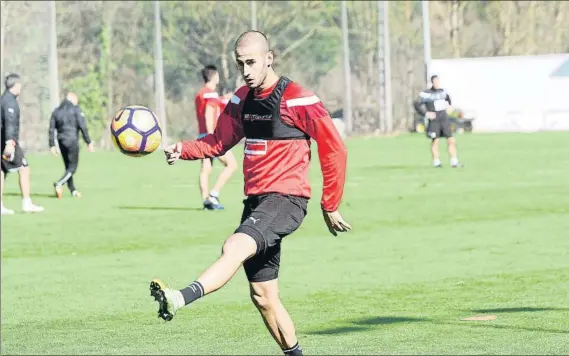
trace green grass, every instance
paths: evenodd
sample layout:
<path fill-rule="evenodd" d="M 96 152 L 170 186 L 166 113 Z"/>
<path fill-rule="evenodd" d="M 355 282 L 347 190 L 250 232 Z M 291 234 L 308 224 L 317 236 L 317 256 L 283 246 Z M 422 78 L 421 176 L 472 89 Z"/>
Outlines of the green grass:
<path fill-rule="evenodd" d="M 460 170 L 431 168 L 427 141 L 422 135 L 348 140 L 349 168 L 342 213 L 355 230 L 335 238 L 328 234 L 318 210 L 322 184 L 317 161 L 311 170 L 314 195 L 304 225 L 284 241 L 280 281 L 282 297 L 295 322 L 305 354 L 569 354 L 569 132 L 501 135 L 463 135 L 458 138 L 461 159 L 467 164 Z M 2 218 L 2 354 L 280 354 L 248 297 L 248 286 L 242 270 L 221 290 L 180 311 L 172 322 L 165 323 L 156 317 L 156 307 L 147 289 L 151 278 L 160 277 L 176 288 L 184 287 L 218 257 L 223 240 L 236 228 L 242 209 L 242 175 L 236 176 L 222 192 L 225 212 L 201 212 L 197 183 L 198 162 L 185 162 L 169 167 L 160 152 L 139 160 L 113 153 L 88 153 L 83 150 L 76 180 L 84 199 L 51 199 L 52 183 L 63 173 L 59 156 L 30 155 L 35 201 L 47 208 L 44 214 L 30 215 L 21 214 L 16 177 L 9 177 L 5 203 L 19 214 Z M 460 318 L 489 314 L 498 316 L 495 321 L 466 322 Z M 234 150 L 240 158 L 240 146 Z"/>

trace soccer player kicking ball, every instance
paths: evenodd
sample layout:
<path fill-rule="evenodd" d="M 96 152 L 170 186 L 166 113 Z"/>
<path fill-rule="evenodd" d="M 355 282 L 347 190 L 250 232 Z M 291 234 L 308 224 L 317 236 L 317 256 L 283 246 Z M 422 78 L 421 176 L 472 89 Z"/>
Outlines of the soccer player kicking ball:
<path fill-rule="evenodd" d="M 222 155 L 245 138 L 244 156 L 245 200 L 241 224 L 224 243 L 221 257 L 185 289 L 177 290 L 170 289 L 162 281 L 155 279 L 150 284 L 151 294 L 159 304 L 158 315 L 165 320 L 171 320 L 179 309 L 210 293 L 219 289 L 229 281 L 242 264 L 250 284 L 251 297 L 273 337 L 286 355 L 302 355 L 291 318 L 279 299 L 278 276 L 282 239 L 297 230 L 307 213 L 307 203 L 311 193 L 308 177 L 311 138 L 317 142 L 324 182 L 321 206 L 325 222 L 333 235 L 350 230 L 351 226 L 344 221 L 338 210 L 343 194 L 347 156 L 346 148 L 327 111 L 317 96 L 285 77 L 278 77 L 272 68 L 273 55 L 266 37 L 262 32 L 250 31 L 241 35 L 235 43 L 235 57 L 246 85 L 237 90 L 221 115 L 214 133 L 194 141 L 176 143 L 165 150 L 167 162 L 173 165 L 178 159 L 195 160 Z"/>

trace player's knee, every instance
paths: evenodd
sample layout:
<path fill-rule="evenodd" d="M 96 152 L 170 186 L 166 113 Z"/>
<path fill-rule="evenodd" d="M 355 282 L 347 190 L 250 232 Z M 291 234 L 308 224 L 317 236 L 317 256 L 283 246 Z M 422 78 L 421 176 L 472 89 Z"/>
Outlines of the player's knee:
<path fill-rule="evenodd" d="M 233 158 L 234 159 L 229 159 L 226 163 L 226 167 L 233 172 L 237 169 L 237 163 L 235 159 Z"/>
<path fill-rule="evenodd" d="M 275 310 L 279 302 L 278 296 L 267 293 L 258 292 L 252 291 L 251 294 L 251 298 L 254 304 L 260 311 L 265 312 L 270 312 L 271 310 Z"/>
<path fill-rule="evenodd" d="M 256 251 L 256 244 L 254 240 L 250 237 L 244 234 L 237 233 L 229 237 L 225 242 L 222 249 L 222 254 L 228 256 L 237 258 L 243 260 L 243 261 L 254 254 Z"/>
<path fill-rule="evenodd" d="M 205 175 L 209 175 L 211 173 L 212 169 L 211 165 L 204 165 L 206 164 L 202 165 L 200 172 L 200 174 Z"/>

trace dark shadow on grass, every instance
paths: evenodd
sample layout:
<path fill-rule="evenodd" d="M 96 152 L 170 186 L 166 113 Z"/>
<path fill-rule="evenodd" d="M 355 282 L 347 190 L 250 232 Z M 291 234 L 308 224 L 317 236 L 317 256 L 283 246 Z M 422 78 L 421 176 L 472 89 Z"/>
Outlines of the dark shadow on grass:
<path fill-rule="evenodd" d="M 162 207 L 142 206 L 118 206 L 118 209 L 125 210 L 145 210 L 154 211 L 158 210 L 165 211 L 204 211 L 204 209 L 202 208 L 180 207 Z"/>
<path fill-rule="evenodd" d="M 496 321 L 459 321 L 458 315 L 456 321 L 448 320 L 438 320 L 426 318 L 404 317 L 374 317 L 348 321 L 338 321 L 339 324 L 352 324 L 310 332 L 306 334 L 317 335 L 333 335 L 357 332 L 378 330 L 381 325 L 389 325 L 401 323 L 421 322 L 425 324 L 463 327 L 484 328 L 538 332 L 557 334 L 569 334 L 569 329 L 565 330 L 555 329 L 525 327 L 512 325 L 502 325 L 496 324 Z M 565 308 L 508 308 L 503 310 L 520 309 L 539 309 L 535 311 L 546 310 L 558 310 L 565 311 Z M 490 309 L 486 310 L 476 310 L 475 312 L 481 312 L 494 311 L 499 309 Z"/>
<path fill-rule="evenodd" d="M 373 317 L 367 318 L 352 321 L 353 324 L 358 325 L 365 325 L 369 326 L 380 325 L 386 325 L 398 323 L 413 322 L 418 322 L 427 320 L 423 318 L 405 317 Z"/>
<path fill-rule="evenodd" d="M 32 193 L 30 194 L 33 199 L 33 197 L 52 198 L 56 198 L 55 194 L 53 193 L 48 194 L 44 193 Z M 5 191 L 4 196 L 16 196 L 21 197 L 21 193 L 7 192 L 6 193 Z"/>
<path fill-rule="evenodd" d="M 450 325 L 480 328 L 488 328 L 499 329 L 514 330 L 523 331 L 538 332 L 558 334 L 569 334 L 569 330 L 549 329 L 536 327 L 538 328 L 524 327 L 508 325 L 497 325 L 487 321 L 477 322 L 463 322 L 459 323 L 439 322 L 435 322 L 435 324 L 446 325 Z"/>
<path fill-rule="evenodd" d="M 515 307 L 511 308 L 506 308 L 484 309 L 474 309 L 470 311 L 477 313 L 507 313 L 524 312 L 528 312 L 551 311 L 569 311 L 569 308 L 542 307 Z"/>
<path fill-rule="evenodd" d="M 345 326 L 333 328 L 325 329 L 313 332 L 309 332 L 308 334 L 319 335 L 331 335 L 362 331 L 366 331 L 374 329 L 374 326 L 383 325 L 389 325 L 399 323 L 418 322 L 422 322 L 427 320 L 422 318 L 400 317 L 372 317 L 370 318 L 365 318 L 356 320 L 348 321 L 352 326 Z"/>

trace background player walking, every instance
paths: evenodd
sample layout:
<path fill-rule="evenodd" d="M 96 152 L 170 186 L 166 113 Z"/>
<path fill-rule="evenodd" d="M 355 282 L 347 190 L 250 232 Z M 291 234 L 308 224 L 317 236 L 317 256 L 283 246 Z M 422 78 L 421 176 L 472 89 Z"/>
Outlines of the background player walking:
<path fill-rule="evenodd" d="M 59 148 L 63 159 L 65 170 L 64 174 L 58 181 L 54 183 L 54 187 L 56 196 L 61 199 L 63 192 L 63 185 L 66 183 L 73 197 L 81 197 L 81 193 L 76 189 L 73 175 L 77 172 L 79 157 L 79 131 L 81 131 L 84 140 L 88 145 L 88 151 L 93 152 L 93 146 L 89 136 L 87 126 L 85 122 L 84 115 L 78 105 L 78 99 L 75 93 L 69 92 L 66 97 L 61 103 L 53 112 L 50 120 L 49 135 L 49 144 L 51 153 L 57 156 L 57 149 L 55 143 L 55 137 L 56 131 Z"/>

